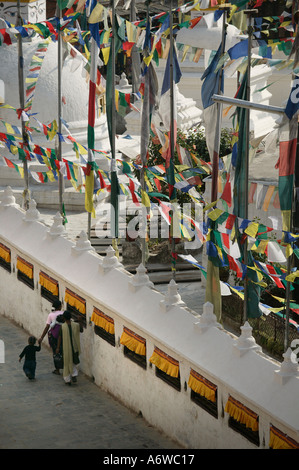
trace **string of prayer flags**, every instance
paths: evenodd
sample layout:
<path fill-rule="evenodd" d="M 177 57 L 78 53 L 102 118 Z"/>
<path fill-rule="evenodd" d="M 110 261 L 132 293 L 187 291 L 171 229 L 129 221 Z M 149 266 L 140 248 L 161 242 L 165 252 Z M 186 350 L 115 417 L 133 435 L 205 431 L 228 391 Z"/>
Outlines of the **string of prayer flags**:
<path fill-rule="evenodd" d="M 28 75 L 25 80 L 26 90 L 25 95 L 26 93 L 25 111 L 27 112 L 31 110 L 36 86 L 39 77 L 39 73 L 50 41 L 48 40 L 42 42 L 38 44 L 37 49 L 31 60 L 29 71 Z"/>

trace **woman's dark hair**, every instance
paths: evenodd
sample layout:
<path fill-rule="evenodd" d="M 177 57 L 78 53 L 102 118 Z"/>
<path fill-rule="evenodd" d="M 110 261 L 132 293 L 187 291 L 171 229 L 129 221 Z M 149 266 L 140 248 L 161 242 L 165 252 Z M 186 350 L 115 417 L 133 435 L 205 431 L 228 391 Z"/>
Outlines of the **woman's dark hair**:
<path fill-rule="evenodd" d="M 66 320 L 70 320 L 71 318 L 71 312 L 67 310 L 65 311 L 64 311 L 63 315 Z"/>
<path fill-rule="evenodd" d="M 56 310 L 60 309 L 62 304 L 60 300 L 55 300 L 52 305 L 52 307 L 55 311 Z"/>

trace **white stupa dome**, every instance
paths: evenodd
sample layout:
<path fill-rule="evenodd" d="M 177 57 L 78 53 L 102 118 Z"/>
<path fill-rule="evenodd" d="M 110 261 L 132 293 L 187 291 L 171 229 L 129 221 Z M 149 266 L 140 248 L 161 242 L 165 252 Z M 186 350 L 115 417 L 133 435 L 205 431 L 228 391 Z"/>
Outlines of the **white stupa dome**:
<path fill-rule="evenodd" d="M 77 133 L 81 140 L 85 136 L 85 141 L 79 140 L 82 145 L 86 144 L 88 119 L 88 102 L 89 88 L 83 60 L 78 59 L 79 54 L 75 59 L 68 53 L 63 63 L 61 83 L 63 101 L 62 108 L 62 118 L 69 126 L 71 134 L 76 138 Z M 35 118 L 43 124 L 49 124 L 54 120 L 58 121 L 58 69 L 57 65 L 58 59 L 58 43 L 50 42 L 44 57 L 35 90 L 32 107 L 30 113 L 36 113 Z M 18 73 L 18 49 L 16 43 L 8 46 L 1 45 L 1 58 L 0 79 L 5 83 L 5 103 L 16 108 L 20 108 Z M 109 147 L 106 117 L 103 113 L 96 121 L 95 127 L 97 147 L 100 151 Z M 28 74 L 31 61 L 39 44 L 44 41 L 38 37 L 28 41 L 23 41 L 24 73 L 24 82 Z M 11 124 L 20 126 L 20 121 L 12 110 L 2 108 L 1 117 Z M 36 121 L 31 117 L 31 125 L 35 125 Z M 62 134 L 67 134 L 65 128 Z"/>

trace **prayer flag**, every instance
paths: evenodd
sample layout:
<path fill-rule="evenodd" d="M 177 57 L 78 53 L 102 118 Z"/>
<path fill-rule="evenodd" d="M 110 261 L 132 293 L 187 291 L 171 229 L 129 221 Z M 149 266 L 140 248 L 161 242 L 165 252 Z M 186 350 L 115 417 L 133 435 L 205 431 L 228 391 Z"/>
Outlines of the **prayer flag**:
<path fill-rule="evenodd" d="M 237 118 L 239 130 L 238 136 L 236 156 L 234 163 L 235 168 L 234 191 L 234 213 L 237 217 L 242 218 L 244 223 L 246 213 L 245 208 L 245 188 L 248 187 L 248 181 L 246 181 L 246 169 L 244 161 L 244 155 L 246 151 L 246 135 L 248 114 L 246 109 L 237 107 Z M 246 274 L 247 278 L 247 290 L 248 294 L 247 309 L 247 314 L 248 318 L 256 318 L 261 317 L 262 313 L 259 307 L 260 287 L 257 283 L 259 282 L 257 272 L 252 269 L 248 269 Z M 243 100 L 246 100 L 247 94 L 247 81 L 248 75 L 246 70 L 236 97 Z M 251 251 L 247 251 L 247 263 L 248 267 L 253 267 L 254 265 L 253 257 Z M 244 260 L 244 251 L 247 247 L 240 243 L 240 234 L 238 234 L 240 248 L 242 256 Z M 251 230 L 257 227 L 253 224 L 248 224 L 244 229 L 244 234 L 246 237 L 245 230 Z"/>
<path fill-rule="evenodd" d="M 177 129 L 177 114 L 176 91 L 175 86 L 173 87 L 173 106 L 174 114 L 172 123 L 170 122 L 171 118 L 170 105 L 170 85 L 171 87 L 170 78 L 170 52 L 169 50 L 161 91 L 161 96 L 159 110 L 165 127 L 168 133 L 168 147 L 166 153 L 166 173 L 169 189 L 169 195 L 170 199 L 175 199 L 176 196 L 174 170 L 174 164 L 169 143 L 171 138 L 171 131 L 172 129 L 174 145 L 176 143 Z M 175 85 L 179 82 L 182 75 L 177 58 L 175 46 L 173 44 L 173 81 Z"/>
<path fill-rule="evenodd" d="M 217 200 L 218 190 L 218 178 L 219 156 L 220 134 L 220 127 L 217 125 L 220 118 L 219 113 L 219 105 L 212 100 L 213 94 L 222 94 L 224 89 L 224 77 L 220 67 L 217 71 L 217 66 L 221 56 L 222 48 L 224 51 L 226 35 L 224 37 L 224 46 L 221 44 L 207 69 L 205 71 L 202 77 L 203 82 L 201 92 L 203 107 L 203 118 L 205 129 L 206 142 L 212 164 L 213 171 L 212 174 L 212 195 L 211 200 L 213 201 Z"/>
<path fill-rule="evenodd" d="M 95 114 L 96 87 L 97 75 L 98 45 L 97 47 L 96 41 L 92 38 L 91 53 L 90 75 L 89 88 L 88 118 L 88 171 L 86 172 L 85 189 L 85 207 L 88 212 L 91 213 L 92 217 L 95 217 L 95 211 L 93 203 L 94 185 L 95 180 L 94 177 L 94 156 L 93 152 L 94 146 L 94 136 Z"/>
<path fill-rule="evenodd" d="M 206 142 L 212 164 L 212 193 L 211 202 L 218 200 L 218 176 L 219 158 L 220 130 L 219 121 L 220 117 L 219 112 L 219 107 L 212 99 L 214 94 L 223 93 L 224 85 L 224 81 L 221 68 L 217 71 L 216 70 L 222 51 L 225 47 L 226 32 L 224 35 L 224 45 L 220 44 L 218 49 L 210 64 L 205 71 L 202 77 L 203 82 L 201 92 L 203 107 L 203 118 L 205 129 Z M 219 322 L 221 319 L 221 292 L 219 270 L 219 266 L 209 254 L 208 262 L 207 277 L 205 300 L 211 302 L 214 307 L 214 312 Z M 212 232 L 215 224 L 216 223 L 212 222 L 211 226 Z"/>
<path fill-rule="evenodd" d="M 151 62 L 148 66 L 144 66 L 142 80 L 143 96 L 143 100 L 141 116 L 141 132 L 140 151 L 141 161 L 144 167 L 147 163 L 148 145 L 150 132 L 152 112 L 156 102 L 156 98 L 158 90 L 158 82 L 155 70 Z M 149 49 L 147 45 L 146 47 L 147 42 L 145 41 L 144 55 L 148 57 Z"/>
<path fill-rule="evenodd" d="M 294 91 L 292 90 L 278 131 L 279 139 L 279 158 L 275 168 L 279 169 L 279 178 L 278 187 L 280 206 L 282 212 L 283 226 L 283 230 L 287 231 L 291 231 L 291 209 L 292 211 L 294 177 L 296 154 L 298 126 L 297 117 L 297 112 L 299 108 L 295 109 L 291 103 L 294 98 Z"/>
<path fill-rule="evenodd" d="M 115 148 L 114 142 L 115 136 L 112 131 L 113 127 L 112 123 L 116 118 L 116 110 L 113 106 L 114 101 L 112 98 L 115 89 L 114 84 L 115 78 L 113 75 L 113 69 L 111 47 L 107 67 L 106 94 L 106 112 L 109 138 L 111 150 Z M 118 198 L 120 193 L 120 189 L 117 174 L 115 156 L 112 150 L 111 168 L 111 207 L 112 211 L 111 224 L 112 238 L 118 238 L 118 233 L 119 229 L 118 224 L 118 216 L 119 212 L 118 203 Z M 114 46 L 116 55 L 121 46 L 121 40 L 116 30 L 114 32 L 115 41 Z"/>

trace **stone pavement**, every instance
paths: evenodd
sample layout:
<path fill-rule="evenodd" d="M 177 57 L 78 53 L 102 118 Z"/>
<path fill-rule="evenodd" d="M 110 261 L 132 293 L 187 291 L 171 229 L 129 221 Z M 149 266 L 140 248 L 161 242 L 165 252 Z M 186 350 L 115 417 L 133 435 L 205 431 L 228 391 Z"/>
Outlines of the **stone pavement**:
<path fill-rule="evenodd" d="M 37 355 L 36 381 L 29 381 L 22 371 L 23 363 L 18 362 L 19 354 L 27 343 L 28 333 L 13 322 L 0 314 L 0 339 L 5 343 L 5 363 L 0 365 L 0 449 L 137 449 L 141 450 L 156 449 L 182 449 L 179 445 L 152 427 L 94 384 L 83 374 L 79 375 L 78 384 L 66 387 L 61 376 L 56 376 L 51 373 L 53 367 L 51 353 L 45 345 Z M 201 313 L 204 300 L 204 291 L 200 282 L 178 283 L 178 291 L 186 305 L 196 313 Z M 66 227 L 67 237 L 74 241 L 82 230 L 87 231 L 87 214 L 79 211 L 67 213 L 68 223 Z M 38 209 L 44 222 L 50 227 L 57 210 Z M 156 289 L 163 293 L 167 292 L 168 284 L 155 285 Z"/>
<path fill-rule="evenodd" d="M 0 449 L 137 449 L 147 451 L 151 449 L 182 449 L 179 445 L 146 423 L 144 419 L 131 412 L 120 403 L 93 383 L 83 373 L 79 374 L 78 383 L 69 387 L 64 384 L 62 376 L 52 375 L 53 366 L 51 353 L 46 346 L 42 346 L 41 351 L 37 353 L 37 368 L 35 381 L 28 380 L 22 370 L 24 359 L 20 364 L 18 358 L 20 353 L 27 344 L 28 333 L 10 320 L 0 315 L 0 339 L 4 341 L 5 349 L 5 363 L 0 363 Z"/>

